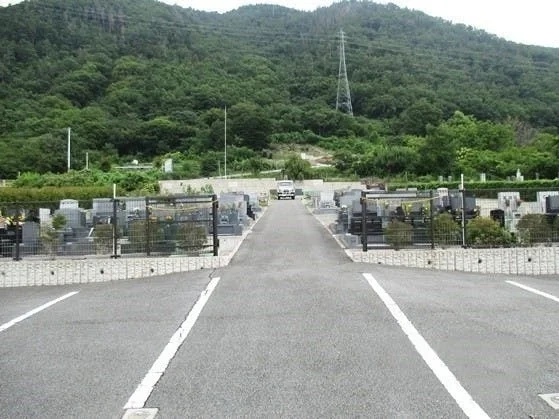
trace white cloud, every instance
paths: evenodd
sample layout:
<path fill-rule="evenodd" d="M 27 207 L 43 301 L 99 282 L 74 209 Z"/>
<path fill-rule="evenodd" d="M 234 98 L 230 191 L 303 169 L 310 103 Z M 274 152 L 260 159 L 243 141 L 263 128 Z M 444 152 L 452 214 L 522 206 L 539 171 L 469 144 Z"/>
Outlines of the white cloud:
<path fill-rule="evenodd" d="M 438 16 L 456 23 L 464 23 L 515 42 L 539 45 L 559 47 L 559 32 L 555 28 L 555 21 L 559 12 L 559 4 L 553 1 L 545 0 L 518 1 L 502 0 L 478 0 L 460 1 L 438 0 L 390 0 L 400 6 L 423 11 L 429 15 Z M 378 1 L 386 4 L 389 1 Z"/>

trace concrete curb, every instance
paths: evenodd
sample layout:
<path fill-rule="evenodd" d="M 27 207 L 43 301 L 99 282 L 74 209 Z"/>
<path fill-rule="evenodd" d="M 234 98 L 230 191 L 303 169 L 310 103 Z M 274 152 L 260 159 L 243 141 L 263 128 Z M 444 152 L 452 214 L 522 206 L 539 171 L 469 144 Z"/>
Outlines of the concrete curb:
<path fill-rule="evenodd" d="M 554 275 L 559 273 L 559 248 L 541 247 L 534 247 L 530 248 L 465 249 L 459 248 L 436 250 L 394 250 L 384 249 L 365 252 L 357 249 L 345 249 L 348 256 L 355 262 L 394 266 L 451 271 L 473 272 L 488 274 L 533 275 Z"/>
<path fill-rule="evenodd" d="M 232 256 L 205 257 L 165 257 L 83 260 L 24 261 L 0 263 L 0 287 L 40 286 L 45 285 L 61 285 L 83 283 L 90 283 L 143 278 L 173 273 L 204 269 L 210 269 L 219 268 L 228 264 Z"/>

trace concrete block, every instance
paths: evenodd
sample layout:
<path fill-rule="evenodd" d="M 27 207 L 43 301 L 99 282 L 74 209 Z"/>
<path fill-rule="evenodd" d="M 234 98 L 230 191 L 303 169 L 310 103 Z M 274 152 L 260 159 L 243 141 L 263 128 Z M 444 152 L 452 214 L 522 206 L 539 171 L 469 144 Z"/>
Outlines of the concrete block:
<path fill-rule="evenodd" d="M 173 270 L 171 271 L 174 273 L 181 272 L 181 260 L 184 258 L 176 258 L 172 259 Z"/>

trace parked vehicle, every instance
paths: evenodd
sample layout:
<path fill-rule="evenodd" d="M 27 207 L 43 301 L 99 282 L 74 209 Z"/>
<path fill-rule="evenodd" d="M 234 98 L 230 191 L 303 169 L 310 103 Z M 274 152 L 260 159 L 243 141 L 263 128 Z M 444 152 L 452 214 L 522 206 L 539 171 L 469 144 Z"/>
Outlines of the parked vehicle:
<path fill-rule="evenodd" d="M 277 196 L 278 200 L 282 199 L 283 198 L 290 198 L 294 200 L 295 198 L 295 191 L 294 182 L 291 180 L 282 180 L 277 183 Z"/>

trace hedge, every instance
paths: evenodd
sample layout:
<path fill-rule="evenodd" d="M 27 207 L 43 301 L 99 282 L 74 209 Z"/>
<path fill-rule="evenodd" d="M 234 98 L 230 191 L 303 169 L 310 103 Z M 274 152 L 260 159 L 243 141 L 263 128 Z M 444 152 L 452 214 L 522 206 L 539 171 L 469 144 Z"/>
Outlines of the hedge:
<path fill-rule="evenodd" d="M 59 201 L 63 199 L 75 199 L 81 201 L 90 201 L 94 198 L 109 198 L 113 196 L 113 191 L 111 187 L 102 187 L 95 186 L 91 187 L 45 187 L 41 188 L 9 187 L 4 187 L 0 188 L 0 202 L 8 203 L 43 202 Z"/>
<path fill-rule="evenodd" d="M 521 182 L 506 181 L 468 182 L 466 180 L 464 185 L 466 190 L 513 190 L 511 191 L 526 189 L 538 190 L 555 189 L 559 189 L 559 179 L 555 179 L 553 180 L 529 180 Z M 416 188 L 419 190 L 435 190 L 439 188 L 459 189 L 460 185 L 460 181 L 454 181 L 452 182 L 439 182 L 417 183 L 412 182 L 402 183 L 392 183 L 388 184 L 389 191 L 403 188 Z"/>

